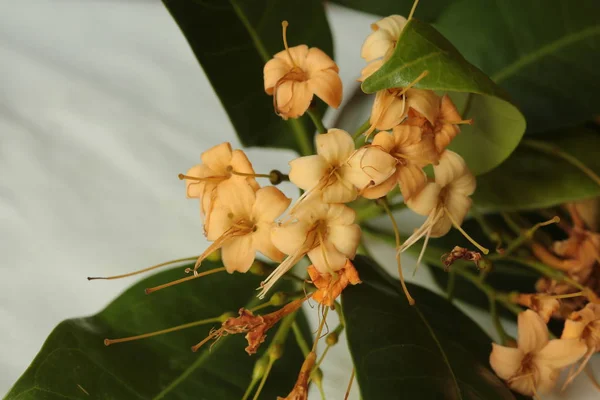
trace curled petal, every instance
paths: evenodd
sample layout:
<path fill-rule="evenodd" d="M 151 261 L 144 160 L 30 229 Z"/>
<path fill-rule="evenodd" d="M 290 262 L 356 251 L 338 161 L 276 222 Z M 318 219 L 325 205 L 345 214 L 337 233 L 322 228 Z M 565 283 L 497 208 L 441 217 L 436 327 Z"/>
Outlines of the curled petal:
<path fill-rule="evenodd" d="M 398 39 L 403 29 L 407 22 L 406 18 L 400 15 L 393 14 L 378 21 L 371 26 L 373 30 L 378 29 L 382 30 L 387 31 L 390 36 L 395 39 Z"/>
<path fill-rule="evenodd" d="M 429 121 L 431 125 L 434 125 L 438 117 L 440 110 L 440 104 L 441 104 L 439 96 L 430 90 L 412 88 L 407 90 L 405 94 L 406 98 L 406 110 L 411 108 L 418 112 L 422 115 Z"/>
<path fill-rule="evenodd" d="M 384 62 L 383 59 L 379 59 L 371 62 L 365 67 L 361 70 L 361 75 L 358 79 L 359 82 L 362 82 L 375 72 L 382 66 Z"/>
<path fill-rule="evenodd" d="M 441 186 L 434 182 L 430 182 L 425 185 L 421 191 L 417 193 L 410 199 L 406 201 L 407 206 L 412 210 L 418 214 L 423 215 L 428 215 L 438 206 L 439 200 L 439 195 L 442 188 Z"/>
<path fill-rule="evenodd" d="M 276 248 L 288 255 L 292 254 L 306 243 L 308 232 L 311 226 L 303 221 L 299 221 L 297 222 L 291 223 L 278 226 L 274 226 L 271 230 L 271 239 Z"/>
<path fill-rule="evenodd" d="M 311 100 L 312 102 L 313 93 L 307 82 L 288 81 L 278 88 L 277 93 L 277 105 L 279 114 L 285 118 L 296 118 L 304 114 L 310 105 Z"/>
<path fill-rule="evenodd" d="M 186 189 L 186 196 L 189 198 L 202 198 L 204 194 L 205 186 L 208 181 L 201 181 L 195 180 L 185 179 Z M 215 175 L 214 171 L 213 171 L 205 165 L 199 164 L 189 169 L 186 173 L 187 176 L 191 176 L 199 178 L 204 178 L 209 177 Z"/>
<path fill-rule="evenodd" d="M 446 150 L 440 157 L 439 164 L 434 166 L 435 181 L 441 186 L 443 187 L 454 181 L 459 177 L 466 174 L 468 172 L 468 168 L 463 158 L 458 154 L 448 150 Z"/>
<path fill-rule="evenodd" d="M 376 128 L 380 130 L 389 130 L 401 123 L 404 118 L 405 104 L 404 99 L 396 97 L 396 95 L 388 90 L 382 90 L 377 93 L 373 105 L 370 119 L 370 123 Z"/>
<path fill-rule="evenodd" d="M 328 206 L 326 218 L 329 226 L 338 225 L 348 225 L 353 224 L 356 217 L 356 212 L 352 208 L 345 206 L 341 204 L 332 204 Z"/>
<path fill-rule="evenodd" d="M 503 380 L 507 380 L 516 374 L 519 370 L 524 357 L 524 353 L 520 349 L 502 346 L 492 343 L 492 351 L 490 355 L 490 364 L 495 373 Z"/>
<path fill-rule="evenodd" d="M 327 173 L 329 166 L 325 158 L 320 155 L 309 155 L 311 156 L 300 157 L 293 160 L 289 163 L 290 167 L 289 177 L 291 182 L 303 190 L 309 190 L 316 186 L 325 175 Z"/>
<path fill-rule="evenodd" d="M 360 241 L 361 231 L 360 227 L 355 224 L 350 225 L 334 225 L 329 227 L 329 231 L 326 239 L 331 242 L 339 252 L 340 252 L 350 259 L 353 259 L 355 255 Z"/>
<path fill-rule="evenodd" d="M 331 177 L 321 192 L 323 202 L 328 203 L 346 203 L 355 200 L 358 194 L 356 188 L 351 182 L 344 180 L 342 176 L 338 177 Z"/>
<path fill-rule="evenodd" d="M 291 200 L 283 194 L 280 190 L 273 186 L 260 188 L 256 193 L 256 199 L 253 206 L 252 213 L 253 217 L 258 221 L 272 222 L 284 212 L 290 204 Z"/>
<path fill-rule="evenodd" d="M 366 187 L 372 182 L 373 185 L 378 185 L 393 175 L 396 169 L 396 159 L 392 156 L 374 145 L 370 147 L 364 147 L 355 152 L 348 161 L 348 165 L 340 171 L 343 178 L 349 181 L 360 190 Z"/>
<path fill-rule="evenodd" d="M 263 70 L 264 82 L 264 87 L 265 91 L 268 95 L 272 95 L 274 89 L 277 84 L 284 76 L 290 72 L 293 66 L 290 64 L 289 60 L 285 60 L 277 58 L 273 58 L 266 63 Z"/>
<path fill-rule="evenodd" d="M 521 351 L 525 353 L 538 353 L 548 342 L 548 328 L 540 316 L 532 310 L 527 310 L 518 314 L 518 346 Z"/>
<path fill-rule="evenodd" d="M 385 152 L 389 153 L 393 151 L 396 145 L 396 139 L 394 135 L 389 132 L 385 131 L 381 131 L 375 135 L 371 144 L 373 146 L 381 148 Z"/>
<path fill-rule="evenodd" d="M 341 103 L 343 92 L 342 82 L 337 72 L 331 69 L 320 71 L 310 75 L 312 76 L 308 81 L 309 88 L 314 94 L 330 106 L 337 109 Z"/>
<path fill-rule="evenodd" d="M 324 243 L 317 246 L 308 252 L 308 255 L 311 261 L 317 270 L 322 273 L 329 273 L 337 271 L 345 266 L 347 257 L 335 248 L 331 242 L 325 241 Z"/>
<path fill-rule="evenodd" d="M 417 166 L 412 164 L 409 164 L 404 166 L 398 167 L 398 180 L 402 194 L 404 197 L 405 201 L 409 200 L 416 194 L 422 191 L 427 183 L 427 177 L 423 170 Z"/>
<path fill-rule="evenodd" d="M 309 48 L 306 58 L 305 70 L 309 73 L 309 78 L 313 78 L 315 74 L 325 70 L 330 70 L 336 73 L 340 70 L 339 69 L 336 63 L 324 52 L 318 48 Z"/>
<path fill-rule="evenodd" d="M 545 366 L 554 369 L 560 369 L 572 364 L 579 360 L 587 351 L 587 347 L 584 341 L 576 339 L 555 339 L 549 341 L 536 355 L 534 361 L 538 366 Z"/>
<path fill-rule="evenodd" d="M 221 175 L 225 173 L 227 169 L 231 162 L 232 156 L 232 149 L 230 143 L 224 142 L 209 149 L 201 154 L 201 158 L 202 162 L 212 170 L 217 173 Z"/>
<path fill-rule="evenodd" d="M 345 131 L 340 129 L 329 129 L 327 133 L 316 135 L 316 141 L 317 153 L 325 158 L 328 163 L 333 166 L 339 166 L 345 162 L 351 156 L 355 149 L 355 145 L 352 136 Z"/>
<path fill-rule="evenodd" d="M 394 48 L 397 37 L 393 37 L 387 30 L 378 29 L 367 37 L 361 49 L 361 57 L 368 62 L 370 62 L 379 58 L 383 58 L 390 50 Z"/>
<path fill-rule="evenodd" d="M 580 339 L 588 323 L 581 321 L 575 321 L 567 318 L 562 332 L 561 339 Z"/>
<path fill-rule="evenodd" d="M 257 225 L 257 230 L 252 234 L 253 242 L 253 247 L 265 256 L 272 260 L 276 262 L 281 262 L 285 256 L 273 243 L 271 238 L 271 234 L 272 224 L 264 222 L 259 222 Z"/>
<path fill-rule="evenodd" d="M 222 246 L 222 257 L 223 263 L 226 268 L 227 272 L 232 273 L 236 271 L 244 273 L 249 270 L 255 258 L 255 251 L 252 245 L 252 235 L 251 234 L 231 238 Z"/>

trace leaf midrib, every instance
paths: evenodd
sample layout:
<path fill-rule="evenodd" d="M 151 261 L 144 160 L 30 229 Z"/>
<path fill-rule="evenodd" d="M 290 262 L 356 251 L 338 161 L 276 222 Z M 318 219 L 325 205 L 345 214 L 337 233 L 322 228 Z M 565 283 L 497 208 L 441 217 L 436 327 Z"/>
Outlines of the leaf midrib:
<path fill-rule="evenodd" d="M 596 35 L 600 35 L 600 25 L 596 25 L 574 33 L 569 34 L 547 44 L 532 52 L 521 57 L 491 76 L 492 80 L 498 83 L 514 75 L 520 70 L 532 64 L 542 58 L 557 52 L 563 48 L 579 42 Z"/>

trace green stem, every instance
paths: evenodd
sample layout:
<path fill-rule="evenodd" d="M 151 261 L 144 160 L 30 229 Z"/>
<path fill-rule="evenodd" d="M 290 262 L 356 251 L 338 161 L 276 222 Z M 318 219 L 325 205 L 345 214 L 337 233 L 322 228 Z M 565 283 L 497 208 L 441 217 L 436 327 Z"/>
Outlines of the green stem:
<path fill-rule="evenodd" d="M 569 277 L 563 273 L 547 265 L 537 261 L 525 259 L 521 257 L 511 256 L 503 258 L 503 260 L 510 261 L 526 266 L 551 279 L 564 282 L 569 284 L 574 287 L 581 290 L 586 290 L 586 287 Z"/>
<path fill-rule="evenodd" d="M 454 294 L 455 283 L 456 277 L 456 273 L 454 268 L 451 268 L 449 272 L 448 280 L 446 289 L 446 293 L 448 301 L 452 302 Z"/>
<path fill-rule="evenodd" d="M 496 305 L 496 300 L 495 296 L 488 295 L 489 305 L 491 318 L 495 328 L 500 338 L 501 344 L 505 345 L 511 338 L 506 332 L 500 320 Z"/>
<path fill-rule="evenodd" d="M 302 352 L 305 358 L 309 353 L 310 351 L 310 348 L 308 344 L 303 336 L 299 326 L 297 322 L 295 320 L 292 325 L 292 329 L 295 336 L 296 341 Z"/>
<path fill-rule="evenodd" d="M 496 245 L 496 249 L 500 248 L 502 244 L 502 239 L 500 234 L 489 224 L 484 215 L 477 210 L 476 207 L 471 207 L 471 213 L 474 218 L 480 226 L 484 233 L 488 238 L 491 241 Z"/>
<path fill-rule="evenodd" d="M 294 136 L 302 156 L 307 156 L 313 154 L 313 148 L 312 144 L 309 139 L 309 136 L 302 124 L 298 119 L 289 119 L 288 122 L 291 125 Z"/>
<path fill-rule="evenodd" d="M 577 168 L 591 179 L 598 185 L 600 186 L 600 177 L 592 170 L 574 156 L 565 152 L 558 147 L 554 145 L 541 141 L 529 139 L 524 139 L 521 143 L 525 146 L 539 151 L 548 155 L 560 158 Z"/>
<path fill-rule="evenodd" d="M 320 134 L 326 133 L 328 131 L 327 130 L 324 125 L 321 118 L 315 113 L 315 111 L 310 108 L 307 111 L 307 113 L 313 122 L 317 130 Z"/>
<path fill-rule="evenodd" d="M 503 258 L 504 257 L 508 256 L 526 242 L 530 241 L 534 236 L 537 230 L 544 226 L 554 223 L 557 223 L 561 220 L 557 216 L 545 222 L 538 223 L 529 229 L 525 230 L 521 230 L 521 234 L 511 242 L 510 242 L 506 249 L 502 254 Z"/>
<path fill-rule="evenodd" d="M 371 125 L 370 120 L 370 116 L 357 130 L 353 135 L 353 139 L 356 141 L 364 132 L 368 130 Z"/>

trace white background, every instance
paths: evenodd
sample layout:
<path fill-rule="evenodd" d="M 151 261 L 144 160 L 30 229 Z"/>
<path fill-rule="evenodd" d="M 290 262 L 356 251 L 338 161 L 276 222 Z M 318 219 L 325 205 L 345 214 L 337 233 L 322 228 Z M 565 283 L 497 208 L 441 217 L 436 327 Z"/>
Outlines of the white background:
<path fill-rule="evenodd" d="M 144 0 L 5 0 L 0 2 L 0 239 L 0 395 L 6 392 L 28 365 L 53 327 L 62 319 L 96 313 L 133 281 L 129 280 L 88 283 L 85 276 L 117 274 L 171 259 L 198 254 L 205 246 L 196 202 L 187 200 L 177 174 L 198 162 L 201 151 L 226 140 L 239 147 L 234 131 L 180 31 L 159 1 Z M 363 64 L 358 51 L 374 17 L 330 5 L 328 12 L 336 43 L 336 57 L 346 89 L 351 88 Z M 324 368 L 329 399 L 341 399 L 351 371 L 344 342 L 329 355 Z M 251 149 L 247 152 L 257 171 L 286 168 L 292 152 Z M 586 378 L 582 376 L 563 398 L 598 398 Z M 378 258 L 392 266 L 392 249 L 374 244 Z M 487 315 L 465 308 L 494 337 Z M 430 288 L 431 281 L 423 268 L 416 278 Z M 296 193 L 288 185 L 287 195 Z M 600 370 L 599 360 L 595 359 L 596 370 Z"/>

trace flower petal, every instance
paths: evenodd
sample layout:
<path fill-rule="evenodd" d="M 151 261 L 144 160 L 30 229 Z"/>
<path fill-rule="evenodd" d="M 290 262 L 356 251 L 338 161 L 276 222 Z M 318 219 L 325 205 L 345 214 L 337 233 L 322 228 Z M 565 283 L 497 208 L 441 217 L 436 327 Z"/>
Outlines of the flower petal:
<path fill-rule="evenodd" d="M 255 251 L 252 245 L 252 234 L 234 237 L 226 241 L 222 248 L 222 260 L 227 272 L 232 273 L 236 271 L 244 273 L 249 270 L 255 258 Z"/>
<path fill-rule="evenodd" d="M 311 226 L 303 221 L 295 222 L 277 226 L 273 226 L 271 230 L 271 240 L 277 249 L 288 255 L 292 254 L 306 243 L 308 232 Z"/>
<path fill-rule="evenodd" d="M 313 97 L 313 92 L 309 86 L 308 82 L 293 82 L 292 89 L 293 94 L 292 101 L 290 109 L 285 116 L 289 118 L 296 118 L 304 114 L 310 105 Z"/>
<path fill-rule="evenodd" d="M 328 231 L 327 240 L 333 244 L 337 250 L 350 259 L 353 259 L 359 244 L 361 235 L 361 230 L 359 226 L 355 224 L 350 225 L 336 225 L 330 226 Z"/>
<path fill-rule="evenodd" d="M 575 321 L 568 318 L 565 322 L 561 337 L 561 339 L 580 339 L 588 323 L 581 321 Z"/>
<path fill-rule="evenodd" d="M 222 175 L 226 173 L 226 169 L 230 164 L 232 157 L 232 149 L 230 143 L 224 142 L 209 149 L 201 154 L 201 159 L 203 163 L 216 173 Z"/>
<path fill-rule="evenodd" d="M 449 184 L 461 176 L 466 174 L 468 172 L 468 168 L 463 158 L 458 154 L 448 150 L 446 150 L 440 157 L 439 164 L 434 166 L 435 182 L 443 187 Z"/>
<path fill-rule="evenodd" d="M 323 178 L 330 166 L 322 155 L 311 155 L 309 156 L 299 157 L 289 162 L 290 168 L 289 177 L 291 182 L 303 190 L 307 190 L 311 189 L 317 185 L 319 181 Z"/>
<path fill-rule="evenodd" d="M 397 176 L 397 172 L 396 172 L 382 183 L 378 185 L 369 187 L 369 188 L 362 190 L 361 194 L 364 198 L 371 199 L 377 199 L 382 197 L 388 194 L 396 185 L 398 180 Z"/>
<path fill-rule="evenodd" d="M 540 316 L 532 310 L 527 310 L 518 314 L 518 346 L 521 351 L 525 353 L 536 353 L 545 347 L 548 342 L 548 328 Z"/>
<path fill-rule="evenodd" d="M 361 70 L 361 74 L 359 78 L 357 80 L 358 82 L 362 82 L 375 72 L 383 65 L 384 61 L 383 59 L 379 59 L 371 62 L 365 67 Z"/>
<path fill-rule="evenodd" d="M 563 368 L 574 363 L 582 357 L 587 352 L 587 347 L 584 341 L 577 339 L 555 339 L 549 341 L 536 355 L 534 359 L 534 363 L 544 366 L 555 369 Z"/>
<path fill-rule="evenodd" d="M 368 62 L 370 62 L 379 58 L 383 58 L 394 46 L 395 38 L 388 31 L 379 29 L 370 34 L 365 40 L 361 48 L 361 57 Z"/>
<path fill-rule="evenodd" d="M 418 214 L 423 215 L 429 215 L 432 210 L 438 206 L 439 200 L 439 195 L 442 188 L 441 186 L 434 182 L 430 182 L 425 185 L 421 191 L 413 195 L 410 199 L 406 201 L 407 206 L 412 210 Z"/>
<path fill-rule="evenodd" d="M 259 222 L 256 226 L 257 228 L 256 232 L 254 232 L 252 236 L 253 240 L 253 247 L 265 256 L 272 260 L 276 262 L 281 262 L 285 255 L 279 250 L 275 246 L 272 241 L 271 234 L 271 230 L 273 226 L 271 223 L 264 222 Z"/>
<path fill-rule="evenodd" d="M 343 92 L 342 82 L 337 72 L 331 69 L 326 70 L 313 73 L 308 81 L 308 86 L 312 92 L 330 106 L 337 109 L 340 105 L 342 100 Z"/>
<path fill-rule="evenodd" d="M 253 206 L 252 215 L 256 221 L 272 222 L 282 214 L 287 208 L 291 202 L 291 199 L 285 196 L 280 190 L 273 186 L 260 188 L 256 193 L 256 199 Z"/>
<path fill-rule="evenodd" d="M 419 167 L 413 164 L 410 164 L 398 167 L 398 180 L 402 194 L 405 200 L 406 201 L 412 198 L 413 196 L 422 191 L 427 184 L 427 178 L 425 172 Z"/>
<path fill-rule="evenodd" d="M 351 182 L 335 177 L 331 177 L 326 186 L 321 190 L 322 196 L 322 201 L 326 203 L 346 203 L 352 201 L 356 199 L 358 193 L 356 188 Z"/>
<path fill-rule="evenodd" d="M 405 94 L 406 98 L 406 110 L 411 108 L 418 112 L 428 120 L 433 125 L 434 125 L 439 116 L 441 102 L 439 96 L 430 90 L 412 88 L 407 90 Z"/>
<path fill-rule="evenodd" d="M 263 70 L 264 84 L 264 89 L 267 94 L 272 95 L 274 88 L 281 78 L 283 78 L 286 74 L 290 72 L 293 66 L 288 60 L 277 58 L 273 58 L 266 63 Z"/>
<path fill-rule="evenodd" d="M 307 54 L 305 68 L 304 68 L 310 76 L 309 78 L 313 78 L 314 74 L 328 69 L 336 73 L 339 71 L 337 64 L 331 59 L 332 58 L 320 49 L 314 47 L 309 49 Z"/>
<path fill-rule="evenodd" d="M 274 55 L 274 58 L 296 66 L 304 70 L 306 60 L 309 50 L 308 45 L 297 45 L 299 46 L 290 47 L 286 50 L 281 51 Z M 292 59 L 290 61 L 290 54 Z"/>
<path fill-rule="evenodd" d="M 555 387 L 560 374 L 560 370 L 551 368 L 544 366 L 539 366 L 536 372 L 537 392 L 539 394 L 545 394 L 550 392 Z"/>
<path fill-rule="evenodd" d="M 358 150 L 349 158 L 348 163 L 341 169 L 340 173 L 344 179 L 349 181 L 359 189 L 363 189 L 372 182 L 376 185 L 380 184 L 394 174 L 397 162 L 396 159 L 386 152 L 375 146 L 365 147 Z"/>
<path fill-rule="evenodd" d="M 307 253 L 311 261 L 317 270 L 322 273 L 329 273 L 337 271 L 344 267 L 347 257 L 336 249 L 331 242 L 325 240 L 325 246 L 319 245 Z"/>
<path fill-rule="evenodd" d="M 355 149 L 354 141 L 351 135 L 345 131 L 340 129 L 329 129 L 327 133 L 316 135 L 316 141 L 317 153 L 325 158 L 330 165 L 335 166 L 339 166 L 345 162 L 351 156 Z"/>
<path fill-rule="evenodd" d="M 228 208 L 236 219 L 242 218 L 247 219 L 251 219 L 253 205 L 256 198 L 255 190 L 244 180 L 232 180 L 230 179 L 218 185 L 217 190 L 219 202 L 226 208 Z"/>
<path fill-rule="evenodd" d="M 356 216 L 356 212 L 351 208 L 341 204 L 331 204 L 328 208 L 326 217 L 328 226 L 341 225 L 349 225 L 354 223 Z"/>
<path fill-rule="evenodd" d="M 396 142 L 395 136 L 391 133 L 387 131 L 381 131 L 375 135 L 371 144 L 373 146 L 379 147 L 385 152 L 389 153 L 395 148 Z"/>
<path fill-rule="evenodd" d="M 243 151 L 238 149 L 233 151 L 232 154 L 230 165 L 235 172 L 239 172 L 247 174 L 254 174 L 254 170 L 251 163 L 246 155 Z M 244 180 L 245 179 L 255 191 L 259 189 L 259 186 L 254 177 L 237 175 L 233 174 L 230 178 Z"/>
<path fill-rule="evenodd" d="M 507 380 L 516 374 L 519 370 L 524 357 L 524 353 L 520 349 L 516 348 L 501 346 L 495 343 L 492 343 L 492 351 L 490 355 L 490 364 L 495 373 L 503 380 Z"/>
<path fill-rule="evenodd" d="M 186 189 L 186 196 L 189 198 L 202 198 L 204 192 L 204 188 L 206 181 L 193 180 L 189 179 L 185 179 Z M 200 178 L 204 178 L 210 176 L 214 173 L 210 168 L 203 164 L 199 164 L 187 170 L 186 175 L 188 176 Z"/>
<path fill-rule="evenodd" d="M 229 209 L 218 205 L 211 208 L 209 216 L 206 218 L 205 231 L 208 240 L 213 241 L 217 240 L 220 236 L 224 234 L 232 225 L 233 221 L 229 214 L 230 214 Z"/>

